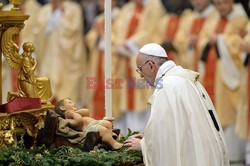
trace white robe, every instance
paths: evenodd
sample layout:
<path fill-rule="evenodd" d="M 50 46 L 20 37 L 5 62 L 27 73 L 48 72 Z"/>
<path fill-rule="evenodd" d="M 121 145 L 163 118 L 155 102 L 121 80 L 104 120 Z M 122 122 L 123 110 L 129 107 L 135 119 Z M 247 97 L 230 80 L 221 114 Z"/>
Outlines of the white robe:
<path fill-rule="evenodd" d="M 156 84 L 156 88 L 152 97 L 151 116 L 144 132 L 144 137 L 141 141 L 141 146 L 145 165 L 148 166 L 228 166 L 229 164 L 227 149 L 224 141 L 224 137 L 222 129 L 217 117 L 214 107 L 207 93 L 199 82 L 197 81 L 199 74 L 175 65 L 174 61 L 168 61 L 159 68 L 156 78 L 163 78 Z M 209 110 L 211 110 L 217 123 L 217 128 L 210 115 Z"/>

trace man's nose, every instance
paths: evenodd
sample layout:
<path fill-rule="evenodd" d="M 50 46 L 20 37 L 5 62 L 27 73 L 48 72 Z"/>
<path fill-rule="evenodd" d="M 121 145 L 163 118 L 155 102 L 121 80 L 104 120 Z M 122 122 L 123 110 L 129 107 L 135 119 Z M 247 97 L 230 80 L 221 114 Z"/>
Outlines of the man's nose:
<path fill-rule="evenodd" d="M 141 72 L 140 74 L 140 77 L 143 78 L 144 78 L 144 76 Z"/>

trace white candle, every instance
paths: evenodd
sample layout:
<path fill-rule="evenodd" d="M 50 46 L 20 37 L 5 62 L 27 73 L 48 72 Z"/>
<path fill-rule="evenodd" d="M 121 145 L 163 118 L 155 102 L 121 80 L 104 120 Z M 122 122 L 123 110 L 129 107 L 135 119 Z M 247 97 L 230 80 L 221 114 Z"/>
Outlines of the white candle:
<path fill-rule="evenodd" d="M 106 85 L 106 83 L 108 79 L 112 79 L 111 74 L 111 36 L 111 1 L 113 0 L 105 0 L 104 8 L 105 20 L 105 113 L 106 119 L 112 119 L 112 89 L 108 89 Z"/>

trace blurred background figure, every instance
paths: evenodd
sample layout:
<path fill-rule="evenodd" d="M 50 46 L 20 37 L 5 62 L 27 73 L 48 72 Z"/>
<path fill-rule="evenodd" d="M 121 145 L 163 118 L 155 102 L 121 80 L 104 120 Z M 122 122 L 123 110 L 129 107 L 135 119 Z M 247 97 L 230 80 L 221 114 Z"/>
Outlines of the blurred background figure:
<path fill-rule="evenodd" d="M 140 75 L 135 71 L 136 69 L 135 58 L 138 52 L 138 49 L 143 45 L 151 41 L 151 36 L 158 20 L 165 14 L 165 10 L 160 0 L 132 0 L 122 6 L 121 10 L 117 18 L 114 23 L 114 30 L 116 31 L 115 42 L 114 46 L 116 51 L 116 55 L 119 59 L 116 71 L 116 75 L 115 79 L 120 79 L 125 80 L 121 88 L 114 91 L 118 91 L 118 95 L 114 102 L 118 102 L 119 107 L 115 114 L 120 118 L 116 120 L 115 125 L 117 128 L 121 128 L 122 132 L 126 134 L 128 128 L 139 131 L 143 130 L 145 126 L 149 116 L 149 106 L 146 104 L 152 92 L 147 89 L 152 89 L 146 85 L 146 82 L 140 82 Z"/>
<path fill-rule="evenodd" d="M 41 9 L 38 16 L 38 24 L 36 48 L 37 48 L 39 69 L 39 75 L 48 77 L 51 81 L 53 96 L 54 101 L 60 99 L 69 97 L 78 104 L 81 105 L 83 104 L 82 93 L 84 84 L 83 83 L 83 78 L 85 70 L 85 51 L 83 41 L 83 33 L 82 29 L 83 24 L 82 11 L 80 5 L 76 3 L 69 0 L 51 0 L 49 4 L 44 5 Z"/>
<path fill-rule="evenodd" d="M 167 53 L 169 59 L 175 61 L 175 63 L 179 64 L 180 62 L 179 58 L 180 57 L 176 56 L 178 54 L 173 42 L 174 40 L 181 21 L 181 16 L 184 10 L 191 6 L 188 0 L 162 0 L 163 3 L 167 12 L 165 16 L 158 22 L 158 25 L 154 31 L 154 35 L 152 35 L 152 41 L 161 44 Z"/>
<path fill-rule="evenodd" d="M 240 91 L 240 95 L 239 104 L 236 122 L 236 134 L 241 138 L 247 140 L 247 142 L 245 150 L 246 154 L 245 157 L 245 164 L 248 166 L 250 165 L 250 23 L 248 20 L 248 24 L 246 30 L 241 30 L 239 33 L 242 38 L 242 42 L 241 40 L 240 45 L 239 50 L 242 51 L 242 64 L 244 65 L 242 75 Z M 250 4 L 249 2 L 248 7 L 250 10 Z"/>
<path fill-rule="evenodd" d="M 225 140 L 228 147 L 229 157 L 232 164 L 244 164 L 244 151 L 245 141 L 241 140 L 235 133 L 235 125 L 240 96 L 240 81 L 242 77 L 243 66 L 241 62 L 241 52 L 239 49 L 239 31 L 245 29 L 248 19 L 245 11 L 241 4 L 234 4 L 234 0 L 214 0 L 214 3 L 217 10 L 217 16 L 210 18 L 209 24 L 205 24 L 198 41 L 199 48 L 203 48 L 203 51 L 201 55 L 201 64 L 199 70 L 203 84 L 211 97 L 216 109 L 225 134 Z"/>
<path fill-rule="evenodd" d="M 243 52 L 242 60 L 244 67 L 241 81 L 240 94 L 239 104 L 236 122 L 236 133 L 240 138 L 245 139 L 247 140 L 246 153 L 246 164 L 250 166 L 250 116 L 250 67 L 250 24 L 248 23 L 247 29 L 247 33 L 243 38 L 240 48 Z"/>
<path fill-rule="evenodd" d="M 85 34 L 89 31 L 96 16 L 101 13 L 98 3 L 98 0 L 82 0 L 81 3 L 81 4 L 83 7 L 84 23 L 84 32 Z"/>
<path fill-rule="evenodd" d="M 88 68 L 87 81 L 87 90 L 86 88 L 87 103 L 86 101 L 87 106 L 91 111 L 93 118 L 98 119 L 102 119 L 105 115 L 105 84 L 104 86 L 105 78 L 105 66 L 104 62 L 105 58 L 104 53 L 105 46 L 104 39 L 104 13 L 100 13 L 95 19 L 90 30 L 88 32 L 85 37 L 87 48 L 89 52 L 89 56 L 87 64 Z M 113 23 L 117 17 L 119 12 L 119 8 L 115 5 L 117 5 L 117 0 L 112 0 L 112 36 L 111 41 L 113 45 L 115 37 L 115 31 L 113 28 Z M 112 55 L 112 79 L 114 76 L 114 70 L 116 70 L 117 65 L 116 67 L 117 57 Z M 113 96 L 112 109 L 117 111 L 117 106 L 116 97 L 113 89 Z M 104 11 L 104 0 L 98 0 L 98 3 L 100 11 Z M 95 84 L 95 88 L 90 88 L 94 86 L 90 86 Z"/>
<path fill-rule="evenodd" d="M 201 31 L 204 27 L 204 24 L 208 21 L 209 21 L 208 17 L 213 17 L 213 15 L 216 11 L 214 6 L 211 2 L 211 0 L 190 0 L 190 1 L 192 5 L 193 9 L 192 11 L 188 9 L 184 11 L 181 17 L 181 21 L 179 25 L 178 31 L 176 33 L 174 41 L 174 44 L 177 50 L 179 58 L 180 64 L 186 68 L 191 69 L 197 71 L 198 69 L 198 62 L 200 51 L 201 51 L 197 44 L 198 39 Z"/>

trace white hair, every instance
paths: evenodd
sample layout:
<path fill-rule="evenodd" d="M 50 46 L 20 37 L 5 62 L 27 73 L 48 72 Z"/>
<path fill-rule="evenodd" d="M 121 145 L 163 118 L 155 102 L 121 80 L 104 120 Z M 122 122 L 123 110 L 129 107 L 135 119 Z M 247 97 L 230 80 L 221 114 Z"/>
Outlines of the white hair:
<path fill-rule="evenodd" d="M 158 65 L 159 66 L 160 66 L 168 60 L 168 58 L 166 57 L 158 57 L 150 55 L 149 55 L 142 53 L 141 54 L 142 56 L 145 61 L 149 61 L 148 60 L 152 61 Z"/>

